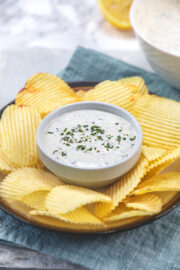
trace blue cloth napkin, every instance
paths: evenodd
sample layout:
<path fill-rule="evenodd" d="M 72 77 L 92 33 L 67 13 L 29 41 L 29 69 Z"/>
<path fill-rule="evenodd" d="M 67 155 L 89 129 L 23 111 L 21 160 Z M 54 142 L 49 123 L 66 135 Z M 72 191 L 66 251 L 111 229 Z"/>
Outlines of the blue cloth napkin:
<path fill-rule="evenodd" d="M 180 270 L 180 207 L 178 207 L 160 219 L 142 227 L 127 232 L 97 235 L 74 235 L 52 232 L 30 226 L 21 222 L 0 210 L 0 240 L 11 243 L 19 246 L 41 251 L 61 259 L 95 270 L 129 270 L 133 269 L 144 270 Z M 95 51 L 89 50 L 78 47 L 66 69 L 60 73 L 60 76 L 67 81 L 75 81 L 92 80 L 97 81 L 109 79 L 116 79 L 127 76 L 138 75 L 142 76 L 146 81 L 151 92 L 177 100 L 180 100 L 180 91 L 173 88 L 160 79 L 156 74 L 148 72 L 115 59 Z"/>

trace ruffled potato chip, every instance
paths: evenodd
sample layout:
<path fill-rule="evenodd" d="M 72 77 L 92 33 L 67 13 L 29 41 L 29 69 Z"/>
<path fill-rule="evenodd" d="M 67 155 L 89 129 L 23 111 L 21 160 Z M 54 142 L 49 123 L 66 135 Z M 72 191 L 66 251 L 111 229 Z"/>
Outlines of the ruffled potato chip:
<path fill-rule="evenodd" d="M 120 79 L 119 81 L 124 83 L 131 84 L 137 86 L 136 95 L 139 96 L 145 95 L 149 93 L 147 86 L 146 86 L 145 82 L 142 77 L 136 76 L 132 76 L 134 77 L 129 77 Z"/>
<path fill-rule="evenodd" d="M 94 89 L 88 91 L 84 96 L 84 100 L 90 100 L 94 101 L 94 100 L 98 101 L 111 103 L 115 105 L 119 106 L 127 110 L 133 109 L 132 108 L 135 102 L 134 97 L 134 93 L 130 86 L 124 83 L 116 81 L 105 81 L 96 85 Z"/>
<path fill-rule="evenodd" d="M 177 116 L 180 116 L 180 103 L 171 99 L 166 98 L 157 96 L 155 95 L 147 95 L 145 99 L 140 100 L 139 105 L 142 104 L 141 101 L 144 101 L 146 106 L 152 106 L 153 109 L 157 112 L 159 112 L 163 110 L 164 116 L 167 117 L 167 120 L 171 119 L 171 118 L 177 121 L 178 124 L 179 122 L 179 120 Z M 162 116 L 163 118 L 163 115 Z"/>
<path fill-rule="evenodd" d="M 153 161 L 163 156 L 167 151 L 165 149 L 152 147 L 144 145 L 142 147 L 142 152 L 144 155 L 148 160 L 149 161 Z"/>
<path fill-rule="evenodd" d="M 82 98 L 84 102 L 85 101 L 96 101 L 96 99 L 94 93 L 94 89 L 90 89 L 92 90 L 87 91 Z"/>
<path fill-rule="evenodd" d="M 39 111 L 42 117 L 46 116 L 47 114 L 61 106 L 69 104 L 74 102 L 81 101 L 81 97 L 75 94 L 73 90 L 61 79 L 53 75 L 46 73 L 38 73 L 30 78 L 26 83 L 24 88 L 17 95 L 15 101 L 17 105 L 22 105 L 31 106 Z"/>
<path fill-rule="evenodd" d="M 47 211 L 40 211 L 34 210 L 30 211 L 31 216 L 32 215 L 35 215 L 46 216 L 61 220 L 63 221 L 72 223 L 77 224 L 85 224 L 102 225 L 103 223 L 103 222 L 97 218 L 89 211 L 85 207 L 81 207 L 79 208 L 78 208 L 73 211 L 69 212 L 65 214 L 59 214 Z"/>
<path fill-rule="evenodd" d="M 73 90 L 65 81 L 58 77 L 54 75 L 47 73 L 37 73 L 28 79 L 25 85 L 25 89 L 29 89 L 29 92 L 39 92 L 43 90 L 47 90 L 48 89 L 50 91 L 55 88 L 56 89 L 61 89 L 71 94 L 75 94 Z"/>
<path fill-rule="evenodd" d="M 112 204 L 105 204 L 101 202 L 94 205 L 94 212 L 97 217 L 102 218 L 106 216 L 119 205 L 119 203 L 123 201 L 130 192 L 138 185 L 145 174 L 148 166 L 148 161 L 142 155 L 140 159 L 138 162 L 128 173 L 123 176 L 116 182 L 109 187 L 104 193 L 112 199 Z"/>
<path fill-rule="evenodd" d="M 77 95 L 81 97 L 85 97 L 84 96 L 86 92 L 84 90 L 80 90 L 76 92 L 76 96 Z"/>
<path fill-rule="evenodd" d="M 12 164 L 7 158 L 5 154 L 3 152 L 1 148 L 0 149 L 0 172 L 5 174 L 8 173 L 14 169 L 13 165 Z"/>
<path fill-rule="evenodd" d="M 41 190 L 49 191 L 55 186 L 62 184 L 63 184 L 56 176 L 51 173 L 44 170 L 42 170 L 34 168 L 29 168 L 23 167 L 25 168 L 20 168 L 14 171 L 7 175 L 0 185 L 0 194 L 3 199 L 9 202 L 11 202 L 15 200 L 20 200 L 25 196 L 33 192 L 38 191 L 43 191 Z"/>
<path fill-rule="evenodd" d="M 111 200 L 108 196 L 92 190 L 76 186 L 68 185 L 63 185 L 65 186 L 60 186 L 53 188 L 51 192 L 48 195 L 46 199 L 46 203 L 45 204 L 48 211 L 52 213 L 59 214 L 65 214 L 78 208 L 82 206 L 90 204 L 101 201 L 102 202 L 109 204 L 111 204 Z"/>
<path fill-rule="evenodd" d="M 173 150 L 166 151 L 166 154 L 163 155 L 157 159 L 150 162 L 147 170 L 145 178 L 149 178 L 151 176 L 157 175 L 159 173 L 165 168 L 167 167 L 175 161 L 179 159 L 180 157 L 180 147 L 177 148 Z"/>
<path fill-rule="evenodd" d="M 132 113 L 136 118 L 139 122 L 142 128 L 143 134 L 143 143 L 149 146 L 167 149 L 174 149 L 180 145 L 180 103 L 170 100 L 151 95 L 144 95 L 146 96 L 139 97 L 133 108 Z"/>
<path fill-rule="evenodd" d="M 140 183 L 140 184 L 134 191 L 133 189 L 132 195 L 139 195 L 152 192 L 161 191 L 180 191 L 180 172 L 171 172 L 163 174 L 154 176 L 154 177 L 146 179 Z"/>
<path fill-rule="evenodd" d="M 174 191 L 164 191 L 166 192 L 161 191 L 160 192 L 148 193 L 147 192 L 147 196 L 149 194 L 154 194 L 158 196 L 161 200 L 163 206 L 164 206 L 171 202 L 176 197 L 178 192 Z M 141 195 L 137 195 L 136 197 L 139 196 L 143 196 Z"/>
<path fill-rule="evenodd" d="M 20 199 L 18 200 L 23 203 L 27 206 L 31 208 L 32 208 L 36 209 L 40 211 L 44 211 L 46 210 L 45 206 L 45 202 L 47 195 L 49 192 L 49 190 L 39 190 L 35 191 L 27 195 L 26 195 Z"/>
<path fill-rule="evenodd" d="M 160 198 L 154 194 L 150 194 L 145 194 L 137 196 L 129 197 L 128 196 L 124 202 L 126 206 L 127 207 L 149 212 L 153 214 L 156 214 L 160 212 L 162 208 L 162 202 Z"/>
<path fill-rule="evenodd" d="M 2 150 L 5 154 L 10 163 L 15 167 L 30 166 L 35 166 L 39 161 L 36 140 L 36 131 L 39 124 L 41 120 L 40 114 L 35 110 L 29 107 L 20 107 L 16 105 L 10 105 L 4 110 L 0 123 L 0 132 L 1 146 Z"/>
<path fill-rule="evenodd" d="M 145 211 L 136 209 L 131 209 L 126 207 L 125 205 L 121 204 L 108 216 L 103 218 L 104 223 L 105 222 L 109 222 L 118 221 L 124 219 L 130 218 L 138 216 L 145 216 L 152 215 L 152 213 L 150 212 Z"/>

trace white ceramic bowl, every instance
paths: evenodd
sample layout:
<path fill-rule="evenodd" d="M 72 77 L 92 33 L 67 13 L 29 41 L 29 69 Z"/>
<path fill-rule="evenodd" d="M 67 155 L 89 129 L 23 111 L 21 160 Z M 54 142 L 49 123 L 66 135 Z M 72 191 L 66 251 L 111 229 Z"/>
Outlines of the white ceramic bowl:
<path fill-rule="evenodd" d="M 59 108 L 46 116 L 41 122 L 38 128 L 37 133 L 37 140 L 39 155 L 41 160 L 47 168 L 55 174 L 65 182 L 76 185 L 93 188 L 97 188 L 105 186 L 115 181 L 119 177 L 131 169 L 135 165 L 139 158 L 141 152 L 142 136 L 142 131 L 140 126 L 136 119 L 128 112 L 121 108 L 107 103 L 97 102 L 92 102 L 79 102 L 64 106 Z M 113 165 L 99 168 L 80 168 L 70 165 L 65 164 L 53 158 L 49 155 L 45 149 L 42 141 L 42 137 L 44 129 L 48 124 L 51 120 L 58 116 L 70 111 L 80 110 L 82 109 L 92 109 L 104 111 L 112 113 L 122 117 L 131 123 L 135 129 L 137 133 L 137 144 L 135 147 L 133 152 L 125 159 Z"/>
<path fill-rule="evenodd" d="M 140 5 L 144 5 L 147 0 L 134 0 L 134 1 L 131 7 L 130 14 L 130 20 L 133 28 L 142 48 L 142 49 L 146 56 L 150 64 L 155 71 L 167 82 L 173 86 L 179 89 L 180 89 L 180 56 L 174 54 L 160 48 L 155 45 L 147 40 L 142 34 L 136 23 L 136 11 Z M 146 22 L 144 19 L 144 24 L 146 24 Z"/>

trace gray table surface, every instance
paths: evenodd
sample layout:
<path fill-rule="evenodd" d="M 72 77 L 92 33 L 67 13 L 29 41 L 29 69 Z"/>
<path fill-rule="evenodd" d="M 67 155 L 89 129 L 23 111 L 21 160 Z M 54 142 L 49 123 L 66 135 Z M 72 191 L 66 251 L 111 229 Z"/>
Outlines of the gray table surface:
<path fill-rule="evenodd" d="M 38 72 L 48 72 L 55 74 L 65 67 L 77 45 L 93 48 L 138 66 L 151 70 L 139 47 L 138 43 L 132 31 L 122 32 L 114 28 L 104 20 L 97 7 L 96 0 L 51 0 L 21 0 L 17 1 L 9 0 L 0 0 L 0 108 L 13 100 L 16 94 L 23 86 L 28 77 Z M 37 252 L 0 243 L 0 268 L 5 269 L 5 267 L 20 267 L 23 269 L 35 267 L 46 269 L 83 269 L 81 268 L 44 254 Z"/>

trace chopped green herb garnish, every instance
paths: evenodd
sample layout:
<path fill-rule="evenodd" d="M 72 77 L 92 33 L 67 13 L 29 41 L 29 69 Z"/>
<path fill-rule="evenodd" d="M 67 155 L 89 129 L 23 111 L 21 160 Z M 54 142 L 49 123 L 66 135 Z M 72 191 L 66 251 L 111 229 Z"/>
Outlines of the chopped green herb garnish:
<path fill-rule="evenodd" d="M 47 132 L 49 134 L 54 134 L 54 132 L 49 132 L 51 131 Z"/>
<path fill-rule="evenodd" d="M 97 134 L 97 133 L 104 134 L 105 131 L 99 126 L 95 125 L 91 126 L 91 131 L 93 136 Z"/>
<path fill-rule="evenodd" d="M 86 146 L 84 145 L 79 145 L 75 148 L 78 150 L 85 150 L 86 148 Z"/>
<path fill-rule="evenodd" d="M 106 135 L 107 138 L 110 139 L 114 136 L 111 135 Z"/>
<path fill-rule="evenodd" d="M 108 151 L 110 151 L 108 150 L 113 148 L 113 145 L 110 145 L 109 142 L 105 145 L 105 147 Z"/>
<path fill-rule="evenodd" d="M 113 148 L 118 149 L 120 148 L 120 144 L 121 140 L 126 140 L 129 138 L 130 141 L 134 141 L 136 138 L 136 136 L 128 137 L 130 135 L 122 133 L 117 133 L 117 135 L 119 136 L 112 136 L 115 135 L 110 132 L 106 131 L 99 125 L 94 123 L 97 123 L 95 122 L 90 122 L 93 124 L 79 124 L 73 127 L 72 129 L 67 127 L 62 131 L 58 128 L 54 129 L 61 135 L 59 139 L 60 143 L 67 146 L 72 146 L 70 145 L 75 144 L 75 149 L 78 151 L 82 151 L 86 152 L 91 151 L 96 151 L 98 154 L 101 150 L 101 147 L 109 151 Z M 117 125 L 118 126 L 116 130 L 116 132 L 122 132 L 123 128 L 120 122 L 113 123 L 113 125 Z M 63 156 L 67 155 L 66 154 L 65 152 L 60 152 L 64 149 L 60 150 L 59 148 L 55 150 L 54 149 L 53 155 L 57 152 L 61 153 L 59 154 Z M 55 132 L 49 131 L 48 134 L 52 134 Z M 102 145 L 99 149 L 98 144 Z M 114 140 L 115 138 L 116 142 L 114 144 Z M 131 146 L 133 146 L 133 143 L 131 143 Z M 89 144 L 91 145 L 85 145 L 87 144 L 85 143 Z M 119 135 L 118 134 L 121 134 L 121 136 Z M 95 144 L 94 146 L 92 145 Z"/>
<path fill-rule="evenodd" d="M 119 144 L 121 140 L 121 136 L 119 134 L 116 139 L 118 142 Z"/>
<path fill-rule="evenodd" d="M 61 155 L 62 157 L 68 155 L 64 152 L 62 152 Z"/>
<path fill-rule="evenodd" d="M 65 141 L 69 141 L 70 139 L 70 137 L 66 136 L 63 138 L 61 138 Z"/>
<path fill-rule="evenodd" d="M 80 128 L 79 127 L 78 132 L 82 132 L 84 131 Z"/>
<path fill-rule="evenodd" d="M 136 139 L 136 136 L 133 137 L 129 139 L 132 141 Z"/>

